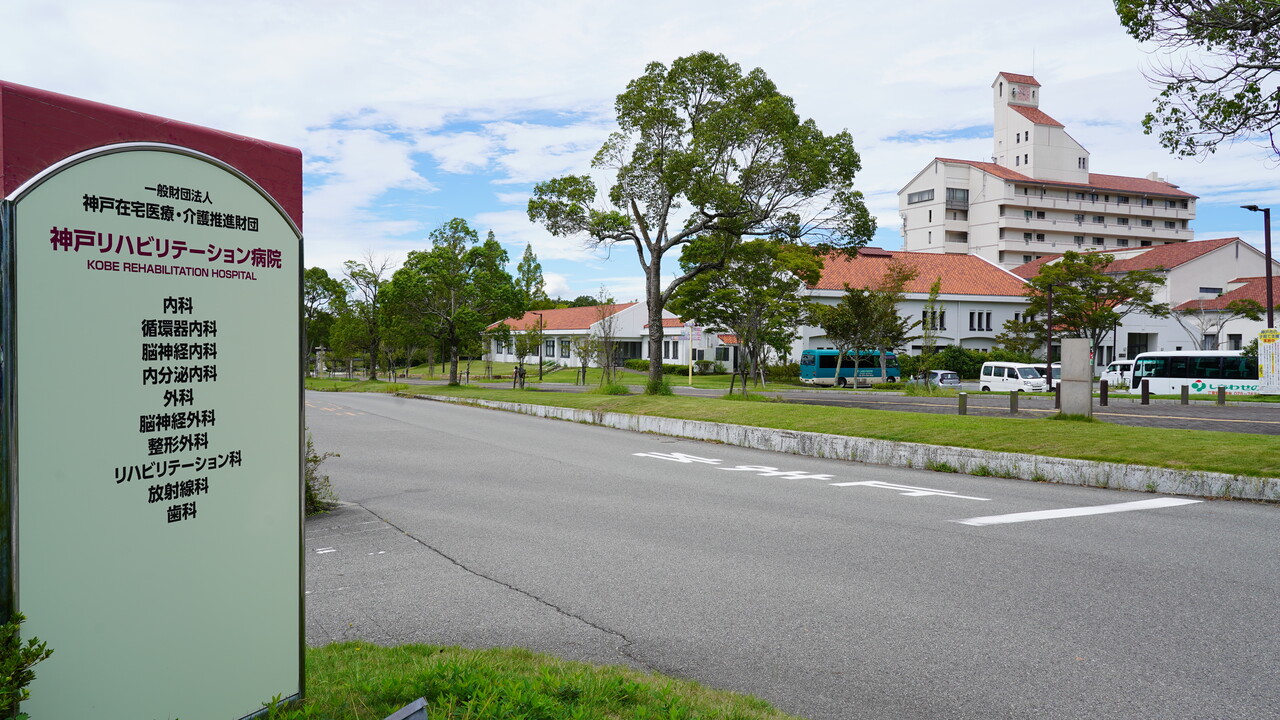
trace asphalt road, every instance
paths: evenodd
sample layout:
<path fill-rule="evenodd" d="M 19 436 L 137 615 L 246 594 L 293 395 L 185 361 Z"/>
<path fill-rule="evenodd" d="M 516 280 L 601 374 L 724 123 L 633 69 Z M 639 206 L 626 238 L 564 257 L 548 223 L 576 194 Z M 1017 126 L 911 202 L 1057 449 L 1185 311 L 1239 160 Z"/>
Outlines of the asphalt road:
<path fill-rule="evenodd" d="M 1267 505 L 1168 498 L 1166 507 L 1136 509 L 1160 496 L 888 468 L 777 454 L 381 395 L 307 393 L 308 423 L 320 448 L 343 453 L 325 464 L 345 505 L 333 514 L 308 520 L 307 637 L 312 644 L 357 637 L 374 641 L 526 647 L 567 658 L 647 668 L 762 697 L 787 711 L 810 718 L 1265 718 L 1280 707 L 1280 635 L 1272 627 L 1280 609 L 1280 509 Z M 1069 510 L 1112 505 L 1131 511 L 1077 516 Z M 1060 517 L 1032 519 L 1018 514 L 1054 510 Z"/>

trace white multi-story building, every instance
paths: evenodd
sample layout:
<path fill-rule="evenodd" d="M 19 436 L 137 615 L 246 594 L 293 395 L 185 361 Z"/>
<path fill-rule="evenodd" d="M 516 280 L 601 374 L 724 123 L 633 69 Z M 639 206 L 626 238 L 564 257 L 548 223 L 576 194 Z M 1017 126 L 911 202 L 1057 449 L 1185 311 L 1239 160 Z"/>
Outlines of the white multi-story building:
<path fill-rule="evenodd" d="M 1112 251 L 1191 241 L 1196 197 L 1152 174 L 1142 178 L 1092 173 L 1090 153 L 1070 136 L 1063 125 L 1039 109 L 1041 85 L 1031 76 L 1000 72 L 992 86 L 994 109 L 993 155 L 989 161 L 935 158 L 898 192 L 905 250 L 912 252 L 974 254 L 1008 269 L 1064 251 Z"/>

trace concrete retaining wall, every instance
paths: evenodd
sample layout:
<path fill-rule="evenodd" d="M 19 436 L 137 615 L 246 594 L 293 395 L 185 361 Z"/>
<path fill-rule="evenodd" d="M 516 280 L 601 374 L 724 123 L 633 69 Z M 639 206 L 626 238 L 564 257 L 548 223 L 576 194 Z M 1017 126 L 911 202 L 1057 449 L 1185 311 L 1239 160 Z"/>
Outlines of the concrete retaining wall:
<path fill-rule="evenodd" d="M 489 408 L 575 422 L 801 455 L 846 460 L 882 465 L 1024 479 L 1078 485 L 1192 496 L 1280 501 L 1280 479 L 1230 475 L 1222 473 L 1190 471 L 999 452 L 826 434 L 558 407 L 428 395 L 404 395 L 410 397 Z"/>

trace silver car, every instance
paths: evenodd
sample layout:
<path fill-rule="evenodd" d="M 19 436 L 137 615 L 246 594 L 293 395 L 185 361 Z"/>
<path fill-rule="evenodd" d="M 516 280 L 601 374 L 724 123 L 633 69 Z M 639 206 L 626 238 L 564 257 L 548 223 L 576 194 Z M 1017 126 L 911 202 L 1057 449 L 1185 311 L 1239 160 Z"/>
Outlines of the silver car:
<path fill-rule="evenodd" d="M 957 388 L 961 387 L 961 380 L 956 372 L 948 370 L 931 370 L 927 379 L 929 383 L 942 387 Z M 913 381 L 922 384 L 926 381 L 926 377 L 923 376 Z"/>

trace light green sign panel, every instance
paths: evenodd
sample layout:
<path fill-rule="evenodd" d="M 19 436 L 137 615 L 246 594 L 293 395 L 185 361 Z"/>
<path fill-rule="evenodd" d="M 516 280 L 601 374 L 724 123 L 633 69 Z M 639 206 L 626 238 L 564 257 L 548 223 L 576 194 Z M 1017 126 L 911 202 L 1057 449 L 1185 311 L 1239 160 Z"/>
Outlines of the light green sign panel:
<path fill-rule="evenodd" d="M 253 715 L 273 696 L 298 696 L 302 690 L 299 327 L 300 236 L 278 207 L 243 176 L 207 157 L 160 146 L 128 146 L 88 156 L 50 171 L 16 198 L 13 206 L 14 328 L 11 375 L 16 396 L 16 607 L 29 617 L 23 634 L 47 640 L 55 655 L 40 665 L 26 710 L 34 720 L 86 717 L 102 720 L 227 720 Z"/>

